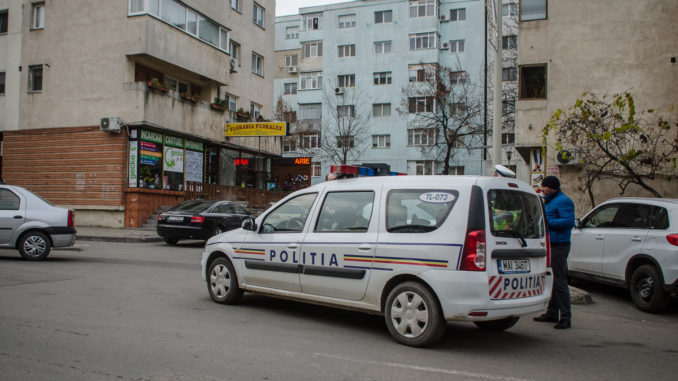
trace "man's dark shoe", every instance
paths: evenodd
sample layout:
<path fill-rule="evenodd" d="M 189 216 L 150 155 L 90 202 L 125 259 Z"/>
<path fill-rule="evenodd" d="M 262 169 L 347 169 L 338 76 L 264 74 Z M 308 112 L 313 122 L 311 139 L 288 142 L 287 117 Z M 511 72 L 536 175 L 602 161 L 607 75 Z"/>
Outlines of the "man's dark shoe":
<path fill-rule="evenodd" d="M 571 322 L 570 320 L 566 320 L 562 319 L 558 321 L 558 323 L 553 327 L 556 329 L 567 329 L 571 328 Z"/>
<path fill-rule="evenodd" d="M 534 321 L 539 322 L 559 322 L 558 318 L 552 315 L 547 314 L 543 314 L 541 315 L 533 318 Z"/>

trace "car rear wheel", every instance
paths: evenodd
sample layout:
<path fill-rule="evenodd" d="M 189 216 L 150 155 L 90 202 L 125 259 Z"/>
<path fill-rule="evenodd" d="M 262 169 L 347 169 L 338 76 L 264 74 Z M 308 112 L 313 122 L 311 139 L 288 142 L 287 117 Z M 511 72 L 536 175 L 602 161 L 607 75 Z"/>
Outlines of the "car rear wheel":
<path fill-rule="evenodd" d="M 389 294 L 385 307 L 385 319 L 388 330 L 397 341 L 403 344 L 413 346 L 425 346 L 436 342 L 442 338 L 446 328 L 446 323 L 442 315 L 441 309 L 434 295 L 422 284 L 415 282 L 405 282 L 395 287 Z"/>
<path fill-rule="evenodd" d="M 511 317 L 507 318 L 495 320 L 485 321 L 475 321 L 474 324 L 483 330 L 497 332 L 506 330 L 514 326 L 518 321 L 520 317 Z"/>
<path fill-rule="evenodd" d="M 212 236 L 214 236 L 220 234 L 224 232 L 224 229 L 218 226 L 214 228 L 212 232 Z"/>
<path fill-rule="evenodd" d="M 637 268 L 633 273 L 631 278 L 630 291 L 631 297 L 637 308 L 643 311 L 653 313 L 665 311 L 670 301 L 669 294 L 664 290 L 662 280 L 658 270 L 654 265 L 644 265 Z"/>
<path fill-rule="evenodd" d="M 46 258 L 51 251 L 51 242 L 45 233 L 37 231 L 33 231 L 24 234 L 19 240 L 18 249 L 20 254 L 24 259 L 31 260 L 42 260 Z"/>
<path fill-rule="evenodd" d="M 165 237 L 164 236 L 164 240 L 167 244 L 171 245 L 175 245 L 177 244 L 179 240 L 175 238 Z"/>
<path fill-rule="evenodd" d="M 238 302 L 244 293 L 239 287 L 236 273 L 230 261 L 227 258 L 221 257 L 214 260 L 209 266 L 207 284 L 208 291 L 213 301 L 220 304 L 234 304 Z"/>

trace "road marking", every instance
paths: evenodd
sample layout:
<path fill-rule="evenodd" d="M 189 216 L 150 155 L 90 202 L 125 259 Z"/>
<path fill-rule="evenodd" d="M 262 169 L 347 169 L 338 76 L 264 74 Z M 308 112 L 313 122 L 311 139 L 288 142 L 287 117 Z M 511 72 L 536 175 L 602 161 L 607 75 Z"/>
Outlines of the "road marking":
<path fill-rule="evenodd" d="M 467 378 L 474 378 L 494 380 L 517 381 L 528 381 L 528 379 L 487 374 L 470 372 L 450 369 L 446 369 L 403 364 L 366 360 L 328 354 L 314 353 L 314 357 L 322 357 L 340 360 L 355 363 L 360 363 L 398 368 L 402 368 L 411 370 L 431 372 L 449 375 L 460 376 Z"/>

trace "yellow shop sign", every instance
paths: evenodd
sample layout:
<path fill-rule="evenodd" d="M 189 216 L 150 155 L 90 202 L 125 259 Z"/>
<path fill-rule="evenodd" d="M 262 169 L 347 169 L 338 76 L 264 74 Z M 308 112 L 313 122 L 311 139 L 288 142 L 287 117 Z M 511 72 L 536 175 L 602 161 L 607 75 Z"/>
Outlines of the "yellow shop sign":
<path fill-rule="evenodd" d="M 248 122 L 246 123 L 225 123 L 225 136 L 229 137 L 238 136 L 286 136 L 286 122 Z"/>

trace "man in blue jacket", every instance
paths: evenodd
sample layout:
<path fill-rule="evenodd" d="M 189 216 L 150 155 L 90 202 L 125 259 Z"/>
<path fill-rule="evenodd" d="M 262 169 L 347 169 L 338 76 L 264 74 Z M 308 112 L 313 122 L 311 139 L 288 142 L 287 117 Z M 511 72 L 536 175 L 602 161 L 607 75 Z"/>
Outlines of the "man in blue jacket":
<path fill-rule="evenodd" d="M 570 249 L 571 230 L 574 225 L 574 206 L 572 200 L 560 190 L 560 182 L 556 176 L 547 176 L 542 180 L 541 188 L 545 201 L 545 215 L 550 237 L 552 270 L 554 279 L 552 293 L 546 313 L 533 319 L 539 322 L 556 322 L 555 329 L 566 329 L 571 327 L 571 312 L 569 288 L 567 278 L 567 259 Z"/>

